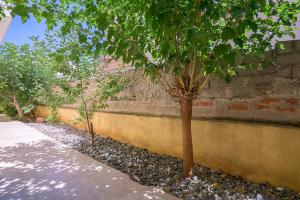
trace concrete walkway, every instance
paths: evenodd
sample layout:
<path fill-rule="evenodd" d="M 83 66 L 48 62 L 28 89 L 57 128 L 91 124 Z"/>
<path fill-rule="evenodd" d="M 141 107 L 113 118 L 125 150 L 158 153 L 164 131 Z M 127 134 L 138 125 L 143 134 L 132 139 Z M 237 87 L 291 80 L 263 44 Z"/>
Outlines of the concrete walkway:
<path fill-rule="evenodd" d="M 21 122 L 11 121 L 13 122 L 0 122 L 0 200 L 70 200 L 74 199 L 83 200 L 129 200 L 152 199 L 175 200 L 176 198 L 164 192 L 157 188 L 144 186 L 130 180 L 128 176 L 112 168 L 98 162 L 62 144 L 56 142 L 43 134 Z"/>

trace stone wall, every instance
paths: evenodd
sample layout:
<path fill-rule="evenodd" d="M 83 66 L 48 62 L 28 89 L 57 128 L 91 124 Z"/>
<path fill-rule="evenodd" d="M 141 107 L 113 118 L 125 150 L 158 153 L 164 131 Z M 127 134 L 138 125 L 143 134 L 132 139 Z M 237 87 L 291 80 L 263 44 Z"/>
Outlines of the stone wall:
<path fill-rule="evenodd" d="M 254 121 L 259 122 L 268 122 L 286 124 L 300 125 L 300 41 L 289 41 L 284 43 L 286 49 L 277 51 L 277 66 L 270 66 L 265 69 L 256 69 L 241 71 L 238 74 L 229 84 L 217 77 L 211 77 L 204 90 L 194 102 L 193 117 L 198 118 L 228 119 Z M 159 85 L 145 78 L 141 72 L 137 72 L 131 69 L 126 75 L 130 82 L 126 90 L 122 92 L 117 100 L 109 103 L 109 108 L 105 110 L 111 112 L 163 116 L 179 116 L 179 103 L 174 101 Z M 119 66 L 114 62 L 114 66 Z"/>

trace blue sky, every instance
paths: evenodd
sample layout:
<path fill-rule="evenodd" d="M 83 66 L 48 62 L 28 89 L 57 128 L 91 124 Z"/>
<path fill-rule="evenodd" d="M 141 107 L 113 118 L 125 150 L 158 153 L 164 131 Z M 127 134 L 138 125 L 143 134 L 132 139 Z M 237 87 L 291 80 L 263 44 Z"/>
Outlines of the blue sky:
<path fill-rule="evenodd" d="M 23 24 L 20 17 L 16 16 L 12 21 L 9 28 L 6 33 L 3 41 L 12 42 L 16 44 L 32 43 L 30 42 L 32 41 L 28 38 L 31 36 L 38 36 L 43 37 L 44 33 L 47 28 L 45 24 L 45 22 L 37 23 L 35 19 L 31 16 L 29 20 L 25 23 Z M 300 40 L 300 30 L 296 30 L 296 39 Z M 300 21 L 299 19 L 296 25 L 299 29 L 300 26 Z M 284 41 L 288 38 L 283 38 Z"/>
<path fill-rule="evenodd" d="M 30 18 L 27 22 L 23 24 L 20 17 L 16 16 L 12 21 L 4 37 L 4 42 L 12 42 L 16 44 L 32 43 L 30 42 L 32 41 L 28 38 L 31 36 L 38 36 L 43 37 L 44 33 L 47 28 L 44 22 L 39 23 L 38 24 L 34 18 L 35 17 L 30 17 Z"/>

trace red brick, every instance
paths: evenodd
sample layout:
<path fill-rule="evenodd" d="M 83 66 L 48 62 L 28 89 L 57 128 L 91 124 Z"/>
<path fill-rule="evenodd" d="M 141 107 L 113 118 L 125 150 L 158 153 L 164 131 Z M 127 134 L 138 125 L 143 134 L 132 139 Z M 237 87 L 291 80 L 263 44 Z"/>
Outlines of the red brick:
<path fill-rule="evenodd" d="M 228 105 L 228 109 L 230 110 L 234 110 L 239 111 L 248 110 L 248 105 L 240 103 L 233 103 L 235 104 Z"/>
<path fill-rule="evenodd" d="M 285 108 L 278 107 L 275 109 L 279 112 L 296 112 L 296 109 L 291 107 Z"/>
<path fill-rule="evenodd" d="M 266 105 L 257 104 L 256 106 L 255 104 L 256 110 L 266 111 L 269 110 L 269 107 Z"/>
<path fill-rule="evenodd" d="M 297 99 L 286 99 L 286 102 L 291 105 L 298 105 L 299 104 L 299 100 Z"/>
<path fill-rule="evenodd" d="M 276 98 L 263 98 L 265 99 L 261 99 L 261 103 L 266 104 L 272 104 L 276 103 L 280 101 L 280 99 Z"/>
<path fill-rule="evenodd" d="M 200 101 L 199 104 L 204 107 L 209 107 L 213 105 L 213 103 L 208 101 Z"/>
<path fill-rule="evenodd" d="M 42 118 L 36 118 L 36 122 L 39 123 L 44 123 L 44 119 Z"/>

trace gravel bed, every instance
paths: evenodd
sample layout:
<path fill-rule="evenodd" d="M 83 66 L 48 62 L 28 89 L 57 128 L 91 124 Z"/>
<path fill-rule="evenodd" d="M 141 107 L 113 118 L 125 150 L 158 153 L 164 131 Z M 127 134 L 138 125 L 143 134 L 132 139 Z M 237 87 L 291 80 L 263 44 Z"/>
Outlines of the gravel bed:
<path fill-rule="evenodd" d="M 260 184 L 249 182 L 238 176 L 230 175 L 219 170 L 215 170 L 199 165 L 195 166 L 195 175 L 191 178 L 182 178 L 182 160 L 169 156 L 152 153 L 144 149 L 135 147 L 131 145 L 119 142 L 110 138 L 95 136 L 95 148 L 90 147 L 90 135 L 80 130 L 64 124 L 45 124 L 29 123 L 29 125 L 37 129 L 43 133 L 77 150 L 82 153 L 129 175 L 133 180 L 145 185 L 161 187 L 165 191 L 183 199 L 187 199 L 192 200 L 196 199 L 211 200 L 237 200 L 241 199 L 256 200 L 271 200 L 275 199 L 282 200 L 300 200 L 300 194 L 287 188 L 274 187 L 266 183 Z"/>

